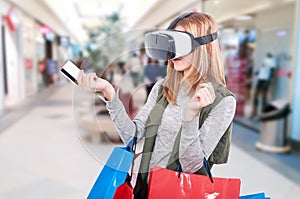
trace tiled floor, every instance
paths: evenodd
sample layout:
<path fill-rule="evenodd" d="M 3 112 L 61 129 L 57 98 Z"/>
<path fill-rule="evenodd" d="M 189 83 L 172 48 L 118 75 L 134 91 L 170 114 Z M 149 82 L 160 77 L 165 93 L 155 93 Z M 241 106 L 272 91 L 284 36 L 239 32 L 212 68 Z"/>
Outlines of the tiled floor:
<path fill-rule="evenodd" d="M 82 102 L 88 102 L 90 95 L 82 94 L 72 86 L 73 85 L 60 85 L 51 90 L 51 96 L 48 92 L 46 97 L 37 96 L 30 105 L 25 106 L 24 114 L 6 115 L 0 116 L 0 123 L 6 122 L 5 127 L 0 129 L 0 199 L 48 199 L 52 198 L 75 199 L 81 199 L 86 197 L 105 161 L 114 147 L 120 144 L 114 144 L 110 142 L 100 142 L 96 133 L 92 142 L 85 142 L 87 132 L 79 126 L 81 117 L 88 109 L 91 116 L 91 121 L 97 121 L 96 113 L 98 109 L 94 107 L 76 107 Z M 231 177 L 237 177 L 241 179 L 241 194 L 245 194 L 263 191 L 273 199 L 298 199 L 300 194 L 300 186 L 299 155 L 295 154 L 281 155 L 279 159 L 276 155 L 266 154 L 256 150 L 254 145 L 259 135 L 244 127 L 235 123 L 229 164 L 214 167 L 213 172 L 214 176 Z M 115 129 L 110 120 L 106 118 L 101 118 L 98 124 L 99 128 L 113 134 Z"/>

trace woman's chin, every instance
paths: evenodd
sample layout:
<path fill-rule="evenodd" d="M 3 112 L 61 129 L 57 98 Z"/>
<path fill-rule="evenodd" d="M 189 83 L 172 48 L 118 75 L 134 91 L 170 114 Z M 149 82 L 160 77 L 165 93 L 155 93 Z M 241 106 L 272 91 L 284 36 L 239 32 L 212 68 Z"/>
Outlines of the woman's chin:
<path fill-rule="evenodd" d="M 183 65 L 178 63 L 176 65 L 175 62 L 173 66 L 176 71 L 181 72 L 187 69 L 188 68 Z"/>

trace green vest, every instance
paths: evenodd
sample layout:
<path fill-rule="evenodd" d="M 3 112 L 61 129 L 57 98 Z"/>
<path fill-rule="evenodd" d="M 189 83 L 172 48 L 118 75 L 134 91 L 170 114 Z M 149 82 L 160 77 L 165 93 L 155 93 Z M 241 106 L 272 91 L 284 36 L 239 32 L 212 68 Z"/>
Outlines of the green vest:
<path fill-rule="evenodd" d="M 156 137 L 159 125 L 160 125 L 163 113 L 168 103 L 167 99 L 163 96 L 162 92 L 163 86 L 161 86 L 158 93 L 157 100 L 156 104 L 150 113 L 145 125 L 145 140 L 143 148 L 142 158 L 138 176 L 137 179 L 136 186 L 134 190 L 135 199 L 143 199 L 147 198 L 147 183 L 149 170 L 149 166 L 152 152 L 154 147 Z M 208 159 L 208 163 L 210 168 L 215 164 L 219 164 L 226 163 L 228 159 L 231 137 L 232 127 L 232 123 L 231 123 L 222 137 L 214 150 L 211 155 Z M 199 123 L 199 127 L 200 129 L 205 120 L 212 109 L 225 97 L 229 96 L 233 96 L 233 94 L 223 86 L 218 84 L 213 84 L 214 89 L 216 98 L 213 103 L 201 109 L 200 108 Z M 180 164 L 179 159 L 179 145 L 180 141 L 181 129 L 179 129 L 169 161 L 167 168 L 172 170 L 176 170 Z M 208 175 L 206 170 L 204 166 L 196 172 L 197 174 Z"/>

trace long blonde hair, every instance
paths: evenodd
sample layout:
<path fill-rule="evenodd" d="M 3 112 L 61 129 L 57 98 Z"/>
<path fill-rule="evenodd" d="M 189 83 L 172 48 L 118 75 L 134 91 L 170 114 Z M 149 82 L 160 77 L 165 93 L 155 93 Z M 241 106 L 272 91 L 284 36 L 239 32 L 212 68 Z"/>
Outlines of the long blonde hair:
<path fill-rule="evenodd" d="M 187 82 L 189 86 L 187 93 L 192 96 L 200 83 L 207 82 L 214 82 L 225 86 L 224 68 L 222 63 L 220 47 L 217 39 L 214 41 L 204 45 L 197 46 L 193 52 L 193 58 L 189 69 L 183 78 L 183 72 L 179 72 L 174 69 L 173 62 L 169 59 L 167 66 L 167 74 L 164 83 L 163 94 L 171 104 L 176 104 L 176 99 L 180 84 L 183 82 Z M 190 32 L 195 38 L 201 36 L 207 35 L 213 33 L 217 31 L 216 23 L 213 17 L 207 14 L 203 13 L 196 13 L 184 18 L 178 22 L 176 26 L 182 26 L 186 32 Z"/>

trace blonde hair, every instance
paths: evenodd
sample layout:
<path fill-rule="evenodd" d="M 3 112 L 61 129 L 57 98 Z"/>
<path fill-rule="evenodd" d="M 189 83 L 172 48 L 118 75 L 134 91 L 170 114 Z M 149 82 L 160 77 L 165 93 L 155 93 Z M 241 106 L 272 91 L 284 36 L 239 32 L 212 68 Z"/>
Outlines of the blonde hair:
<path fill-rule="evenodd" d="M 214 40 L 214 41 L 204 45 L 197 46 L 193 52 L 193 58 L 191 62 L 191 66 L 183 78 L 183 72 L 179 72 L 174 69 L 173 62 L 169 59 L 167 66 L 167 74 L 164 83 L 163 94 L 171 104 L 176 104 L 176 99 L 180 84 L 183 82 L 187 82 L 189 86 L 187 93 L 192 96 L 200 83 L 207 82 L 214 82 L 225 86 L 224 68 L 221 59 L 221 53 L 219 44 L 218 40 Z M 196 13 L 184 18 L 178 22 L 176 26 L 182 26 L 186 32 L 190 32 L 195 38 L 201 36 L 207 35 L 213 33 L 217 31 L 216 23 L 213 17 L 207 14 L 201 13 Z"/>

